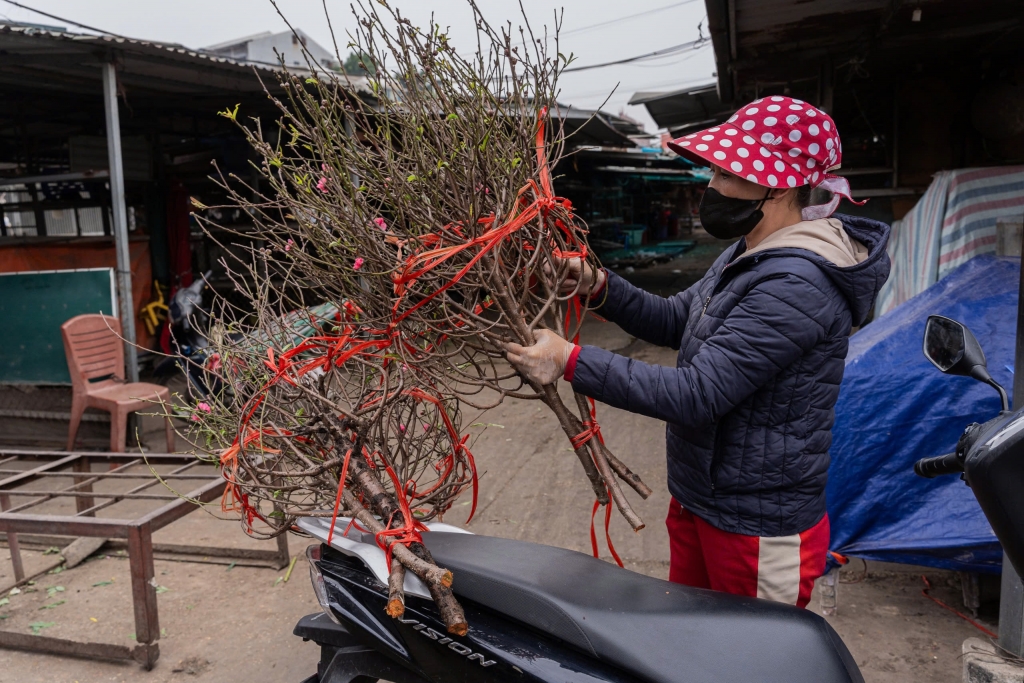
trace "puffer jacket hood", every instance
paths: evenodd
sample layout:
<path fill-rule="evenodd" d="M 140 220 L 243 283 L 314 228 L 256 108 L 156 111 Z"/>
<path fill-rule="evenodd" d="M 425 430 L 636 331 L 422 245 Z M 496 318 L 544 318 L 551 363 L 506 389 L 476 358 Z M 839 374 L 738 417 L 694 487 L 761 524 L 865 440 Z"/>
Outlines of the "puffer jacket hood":
<path fill-rule="evenodd" d="M 887 246 L 890 230 L 890 226 L 871 219 L 839 214 L 833 216 L 839 219 L 850 236 L 868 248 L 868 257 L 860 263 L 849 267 L 838 267 L 822 259 L 813 259 L 845 296 L 850 307 L 854 326 L 861 326 L 867 319 L 874 307 L 874 301 L 882 286 L 888 278 L 890 270 L 890 261 L 887 254 Z"/>
<path fill-rule="evenodd" d="M 854 326 L 861 326 L 873 309 L 873 302 L 889 273 L 889 261 L 887 257 L 887 244 L 890 227 L 871 219 L 840 214 L 834 214 L 831 218 L 805 222 L 799 225 L 810 225 L 828 220 L 837 220 L 852 240 L 866 248 L 867 256 L 857 264 L 842 266 L 827 259 L 810 245 L 799 247 L 795 245 L 800 241 L 783 238 L 781 249 L 771 245 L 776 241 L 773 234 L 757 247 L 743 252 L 741 258 L 757 255 L 761 258 L 775 254 L 801 255 L 819 266 L 843 294 L 849 303 Z M 783 233 L 790 228 L 785 228 L 779 233 Z"/>
<path fill-rule="evenodd" d="M 864 323 L 890 270 L 886 247 L 890 227 L 867 218 L 835 215 L 851 238 L 868 248 L 868 257 L 852 266 L 837 266 L 811 250 L 789 247 L 771 248 L 746 254 L 744 239 L 727 249 L 698 283 L 668 299 L 642 291 L 609 272 L 604 303 L 597 311 L 633 335 L 655 345 L 678 348 L 676 367 L 655 366 L 587 345 L 577 355 L 572 381 L 575 390 L 610 405 L 665 420 L 669 490 L 682 506 L 720 530 L 755 536 L 789 536 L 809 529 L 826 515 L 825 494 L 834 413 L 852 326 Z"/>

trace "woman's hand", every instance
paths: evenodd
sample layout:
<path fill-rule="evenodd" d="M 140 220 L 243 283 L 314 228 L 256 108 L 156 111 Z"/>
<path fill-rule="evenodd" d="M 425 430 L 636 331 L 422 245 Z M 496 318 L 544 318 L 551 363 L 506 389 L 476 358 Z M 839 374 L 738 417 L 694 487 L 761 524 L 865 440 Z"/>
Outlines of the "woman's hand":
<path fill-rule="evenodd" d="M 524 377 L 542 386 L 553 383 L 564 374 L 566 366 L 575 346 L 553 332 L 543 329 L 534 330 L 535 345 L 525 347 L 513 342 L 505 345 L 508 360 Z"/>
<path fill-rule="evenodd" d="M 568 295 L 576 292 L 584 297 L 588 292 L 598 292 L 603 288 L 606 277 L 605 272 L 588 263 L 583 259 L 578 257 L 563 259 L 552 257 L 552 264 L 556 272 L 561 272 L 563 268 L 567 267 L 567 272 L 558 292 L 562 295 Z M 545 262 L 544 267 L 545 274 L 554 279 L 552 268 Z"/>

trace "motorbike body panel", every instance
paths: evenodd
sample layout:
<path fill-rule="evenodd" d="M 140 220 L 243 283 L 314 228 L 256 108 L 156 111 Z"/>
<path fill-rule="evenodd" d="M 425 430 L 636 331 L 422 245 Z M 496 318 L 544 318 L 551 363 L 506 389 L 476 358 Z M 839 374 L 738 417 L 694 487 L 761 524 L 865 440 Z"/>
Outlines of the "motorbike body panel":
<path fill-rule="evenodd" d="M 805 610 L 775 603 L 685 587 L 630 572 L 580 553 L 531 543 L 463 534 L 429 532 L 423 538 L 437 562 L 455 573 L 453 589 L 465 608 L 470 631 L 464 638 L 447 634 L 431 601 L 408 595 L 406 614 L 397 621 L 386 616 L 387 589 L 356 558 L 324 547 L 317 565 L 323 575 L 331 608 L 353 638 L 428 681 L 547 681 L 564 683 L 610 681 L 784 681 L 811 680 L 823 683 L 848 683 L 864 681 L 840 638 L 823 619 Z"/>
<path fill-rule="evenodd" d="M 433 603 L 429 600 L 413 596 L 406 596 L 406 614 L 399 620 L 386 615 L 387 589 L 355 558 L 324 548 L 318 566 L 323 576 L 332 610 L 355 641 L 382 654 L 425 680 L 437 683 L 481 681 L 519 681 L 523 682 L 560 681 L 566 683 L 623 683 L 636 680 L 561 643 L 525 628 L 468 601 L 462 601 L 471 630 L 464 638 L 448 634 Z M 342 683 L 323 677 L 319 683 Z"/>
<path fill-rule="evenodd" d="M 1024 575 L 1024 535 L 1020 534 L 1024 526 L 1024 458 L 1024 408 L 1014 413 L 1008 413 L 979 435 L 963 460 L 964 476 L 974 493 L 1004 550 L 1019 575 Z"/>

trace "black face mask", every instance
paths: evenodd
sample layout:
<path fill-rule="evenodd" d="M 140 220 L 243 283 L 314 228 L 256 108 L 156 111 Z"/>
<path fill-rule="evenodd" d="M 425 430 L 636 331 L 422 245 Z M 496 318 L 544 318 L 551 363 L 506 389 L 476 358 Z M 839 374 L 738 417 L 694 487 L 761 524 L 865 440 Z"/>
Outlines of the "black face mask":
<path fill-rule="evenodd" d="M 699 214 L 702 226 L 712 236 L 719 239 L 734 239 L 746 235 L 751 232 L 763 217 L 762 206 L 769 197 L 771 190 L 767 190 L 765 197 L 759 200 L 749 200 L 727 197 L 710 187 L 705 191 L 699 207 Z"/>

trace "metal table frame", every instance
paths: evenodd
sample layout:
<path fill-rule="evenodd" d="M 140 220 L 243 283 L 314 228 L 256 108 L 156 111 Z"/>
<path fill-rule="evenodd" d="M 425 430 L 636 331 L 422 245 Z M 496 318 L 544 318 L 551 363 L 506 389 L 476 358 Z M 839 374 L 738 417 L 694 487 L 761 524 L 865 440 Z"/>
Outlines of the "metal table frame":
<path fill-rule="evenodd" d="M 221 497 L 227 484 L 219 473 L 189 473 L 189 469 L 206 463 L 186 454 L 149 454 L 97 452 L 59 452 L 0 448 L 0 532 L 6 532 L 17 587 L 34 577 L 25 575 L 21 559 L 18 534 L 45 534 L 62 536 L 119 539 L 126 541 L 129 560 L 137 644 L 133 647 L 105 643 L 85 642 L 0 630 L 0 647 L 100 659 L 135 660 L 150 670 L 159 656 L 159 628 L 152 533 L 199 508 L 194 502 L 206 503 Z M 198 546 L 159 544 L 160 552 L 194 556 L 204 555 L 265 563 L 279 569 L 289 564 L 289 554 L 286 535 L 277 536 L 277 550 L 232 549 Z M 124 471 L 147 463 L 153 465 L 179 465 L 168 473 L 160 473 L 161 478 L 172 481 L 196 481 L 198 486 L 182 497 L 170 492 L 144 493 L 160 482 L 150 473 Z M 124 500 L 150 500 L 164 504 L 140 517 L 132 519 L 96 517 L 95 512 Z M 30 509 L 40 504 L 59 498 L 73 498 L 76 503 L 76 515 L 33 514 Z M 126 491 L 99 493 L 93 491 L 93 483 L 113 480 L 139 480 L 139 484 Z M 18 488 L 30 482 L 72 479 L 71 485 L 44 490 L 25 491 Z M 42 463 L 35 467 L 15 472 L 4 465 L 26 461 Z M 110 463 L 109 471 L 93 472 L 90 467 L 97 462 Z"/>

